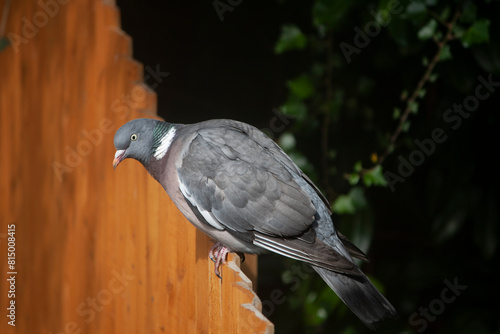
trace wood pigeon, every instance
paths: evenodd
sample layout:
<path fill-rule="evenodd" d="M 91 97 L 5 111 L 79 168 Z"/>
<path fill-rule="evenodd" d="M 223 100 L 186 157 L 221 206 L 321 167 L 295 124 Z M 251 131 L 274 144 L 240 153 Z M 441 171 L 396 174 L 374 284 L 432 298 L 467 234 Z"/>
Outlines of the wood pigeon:
<path fill-rule="evenodd" d="M 292 161 L 275 142 L 255 127 L 238 121 L 222 119 L 206 121 L 194 124 L 174 124 L 152 119 L 136 119 L 123 125 L 115 134 L 114 143 L 117 150 L 113 162 L 115 168 L 123 159 L 132 158 L 138 160 L 162 186 L 178 208 L 191 223 L 217 242 L 210 251 L 210 258 L 216 262 L 215 271 L 219 276 L 219 266 L 223 263 L 228 252 L 259 254 L 269 251 L 308 263 L 353 312 L 370 328 L 374 328 L 382 319 L 397 316 L 395 309 L 375 287 L 354 262 L 353 257 L 366 260 L 366 255 L 335 229 L 331 217 L 330 205 L 316 186 Z"/>

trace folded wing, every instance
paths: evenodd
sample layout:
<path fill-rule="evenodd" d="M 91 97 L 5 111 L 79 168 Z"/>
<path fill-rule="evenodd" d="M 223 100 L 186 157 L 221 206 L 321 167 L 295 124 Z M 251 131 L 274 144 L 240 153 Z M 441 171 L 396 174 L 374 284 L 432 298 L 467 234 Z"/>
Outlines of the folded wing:
<path fill-rule="evenodd" d="M 220 230 L 224 229 L 236 236 L 268 250 L 330 270 L 354 276 L 359 275 L 360 271 L 351 261 L 318 239 L 312 227 L 317 218 L 317 210 L 308 193 L 294 180 L 303 173 L 274 142 L 257 130 L 243 123 L 218 121 L 209 127 L 205 126 L 195 135 L 184 153 L 178 172 L 181 191 L 193 210 L 200 220 Z M 303 178 L 307 183 L 312 184 L 309 179 Z"/>

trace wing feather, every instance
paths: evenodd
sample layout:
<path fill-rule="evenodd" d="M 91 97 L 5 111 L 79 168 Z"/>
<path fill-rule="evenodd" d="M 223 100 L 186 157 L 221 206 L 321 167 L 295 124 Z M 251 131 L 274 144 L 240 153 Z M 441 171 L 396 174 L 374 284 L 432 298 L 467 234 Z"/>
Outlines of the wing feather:
<path fill-rule="evenodd" d="M 316 210 L 309 196 L 294 180 L 289 170 L 275 156 L 269 149 L 261 145 L 241 129 L 236 130 L 230 127 L 219 126 L 200 129 L 185 152 L 178 172 L 180 183 L 188 190 L 190 203 L 203 211 L 211 212 L 227 230 L 241 231 L 245 229 L 248 231 L 257 230 L 286 237 L 298 236 L 306 231 L 313 223 Z"/>
<path fill-rule="evenodd" d="M 277 253 L 321 267 L 352 275 L 358 275 L 358 270 L 348 255 L 346 257 L 330 246 L 318 239 L 312 225 L 318 217 L 318 212 L 311 197 L 316 191 L 319 199 L 316 203 L 327 203 L 325 198 L 314 185 L 275 143 L 258 130 L 246 124 L 232 121 L 220 120 L 206 122 L 197 131 L 185 150 L 177 170 L 182 192 L 198 217 L 202 217 L 204 222 L 216 228 L 222 227 L 234 235 L 251 239 L 254 244 Z M 309 194 L 303 187 L 312 189 Z M 327 205 L 322 212 L 329 210 Z"/>

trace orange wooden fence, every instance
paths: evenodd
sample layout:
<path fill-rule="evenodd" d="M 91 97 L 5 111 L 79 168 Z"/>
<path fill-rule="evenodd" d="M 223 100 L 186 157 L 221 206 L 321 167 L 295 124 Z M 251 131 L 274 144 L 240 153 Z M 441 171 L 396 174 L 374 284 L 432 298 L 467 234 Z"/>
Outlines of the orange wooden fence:
<path fill-rule="evenodd" d="M 150 177 L 139 163 L 129 160 L 113 171 L 113 135 L 117 128 L 128 120 L 141 117 L 156 117 L 156 95 L 143 82 L 143 66 L 132 59 L 130 38 L 121 30 L 119 11 L 113 1 L 55 0 L 11 0 L 5 33 L 11 44 L 0 51 L 0 307 L 0 333 L 273 333 L 273 326 L 261 313 L 261 303 L 252 289 L 252 283 L 240 270 L 238 256 L 230 256 L 231 261 L 223 268 L 222 281 L 214 275 L 213 266 L 207 255 L 211 242 L 187 222 L 170 201 L 163 189 Z M 248 276 L 256 279 L 256 259 L 251 257 L 246 261 Z M 6 309 L 15 301 L 15 327 L 8 324 L 11 311 Z M 9 242 L 15 249 L 15 264 L 8 254 Z M 0 11 L 4 10 L 5 0 L 0 0 Z"/>

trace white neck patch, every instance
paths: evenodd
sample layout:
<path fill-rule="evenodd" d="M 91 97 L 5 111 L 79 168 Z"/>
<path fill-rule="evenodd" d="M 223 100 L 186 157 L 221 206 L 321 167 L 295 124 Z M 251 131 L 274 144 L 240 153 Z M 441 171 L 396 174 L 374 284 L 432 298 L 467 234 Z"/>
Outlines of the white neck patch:
<path fill-rule="evenodd" d="M 153 155 L 156 159 L 157 160 L 159 160 L 164 157 L 168 150 L 172 142 L 176 132 L 174 127 L 171 127 L 167 133 L 160 139 L 160 144 L 156 149 Z"/>

